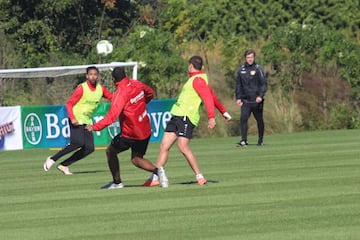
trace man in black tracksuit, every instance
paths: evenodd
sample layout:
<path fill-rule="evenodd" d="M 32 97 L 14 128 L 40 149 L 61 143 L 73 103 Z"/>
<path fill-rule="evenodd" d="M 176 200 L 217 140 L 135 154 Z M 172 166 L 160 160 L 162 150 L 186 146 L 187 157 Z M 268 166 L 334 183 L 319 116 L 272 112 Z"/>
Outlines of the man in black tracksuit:
<path fill-rule="evenodd" d="M 247 137 L 248 129 L 248 120 L 252 112 L 257 122 L 258 132 L 258 147 L 263 145 L 264 126 L 263 113 L 264 97 L 267 90 L 267 83 L 265 75 L 263 69 L 259 65 L 255 63 L 255 50 L 249 49 L 244 53 L 245 60 L 245 64 L 238 68 L 236 75 L 236 87 L 235 91 L 236 97 L 236 102 L 241 108 L 240 126 L 241 130 L 241 136 L 242 138 L 238 145 L 243 146 L 248 145 Z"/>

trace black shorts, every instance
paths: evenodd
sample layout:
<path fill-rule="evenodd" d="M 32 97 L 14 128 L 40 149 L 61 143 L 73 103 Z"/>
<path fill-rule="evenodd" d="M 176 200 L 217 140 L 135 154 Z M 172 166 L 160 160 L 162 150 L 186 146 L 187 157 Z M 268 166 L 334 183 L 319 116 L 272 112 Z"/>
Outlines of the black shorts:
<path fill-rule="evenodd" d="M 179 137 L 184 137 L 190 139 L 192 138 L 193 130 L 195 127 L 195 125 L 191 123 L 191 122 L 188 117 L 184 116 L 173 116 L 168 123 L 165 130 L 167 132 L 173 132 Z"/>
<path fill-rule="evenodd" d="M 118 153 L 125 151 L 131 148 L 132 157 L 139 157 L 143 158 L 147 150 L 148 144 L 150 139 L 150 135 L 148 139 L 140 140 L 136 140 L 123 137 L 119 134 L 112 139 L 112 140 L 110 145 L 114 148 L 118 150 Z"/>
<path fill-rule="evenodd" d="M 85 125 L 72 125 L 70 120 L 70 144 L 74 145 L 83 146 L 88 147 L 86 148 L 94 149 L 94 142 L 93 133 L 84 128 L 87 126 Z"/>

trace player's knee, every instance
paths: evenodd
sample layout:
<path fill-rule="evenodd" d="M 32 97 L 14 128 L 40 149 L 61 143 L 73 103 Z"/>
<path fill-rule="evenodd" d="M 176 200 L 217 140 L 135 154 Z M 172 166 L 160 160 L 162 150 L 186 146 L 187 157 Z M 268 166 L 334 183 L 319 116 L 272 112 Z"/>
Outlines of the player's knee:
<path fill-rule="evenodd" d="M 106 149 L 106 155 L 108 156 L 115 155 L 116 154 L 114 150 L 111 146 L 108 146 Z"/>
<path fill-rule="evenodd" d="M 84 146 L 84 142 L 76 141 L 71 141 L 70 144 L 72 146 L 75 148 L 82 148 Z"/>
<path fill-rule="evenodd" d="M 117 157 L 117 154 L 121 151 L 117 149 L 111 145 L 109 145 L 106 150 L 106 154 L 108 158 L 111 157 L 109 158 Z"/>
<path fill-rule="evenodd" d="M 241 118 L 240 116 L 240 121 L 243 123 L 248 121 L 248 117 L 242 116 Z"/>
<path fill-rule="evenodd" d="M 93 153 L 95 149 L 94 146 L 86 146 L 84 151 L 85 155 L 88 155 L 92 153 L 92 151 Z"/>
<path fill-rule="evenodd" d="M 178 144 L 178 148 L 180 152 L 184 154 L 189 151 L 189 147 L 186 145 L 182 144 Z"/>
<path fill-rule="evenodd" d="M 131 160 L 133 164 L 134 165 L 137 167 L 141 166 L 140 165 L 140 161 L 143 160 L 139 157 L 135 156 L 134 158 L 133 156 Z"/>
<path fill-rule="evenodd" d="M 168 152 L 170 148 L 170 147 L 164 144 L 160 144 L 159 150 L 161 151 L 159 152 Z"/>

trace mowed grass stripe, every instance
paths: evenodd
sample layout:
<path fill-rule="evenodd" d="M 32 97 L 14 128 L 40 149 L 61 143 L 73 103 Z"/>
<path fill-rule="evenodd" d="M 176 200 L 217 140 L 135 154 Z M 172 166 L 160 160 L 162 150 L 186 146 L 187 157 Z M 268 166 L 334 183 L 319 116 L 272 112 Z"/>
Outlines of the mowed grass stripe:
<path fill-rule="evenodd" d="M 0 164 L 3 172 L 0 176 L 0 233 L 1 239 L 223 239 L 359 239 L 360 191 L 360 163 L 359 130 L 342 130 L 306 133 L 267 135 L 264 148 L 251 145 L 245 148 L 234 147 L 239 138 L 225 138 L 193 139 L 192 147 L 199 160 L 202 171 L 209 180 L 209 184 L 204 187 L 196 186 L 193 174 L 182 155 L 178 153 L 175 145 L 170 154 L 170 159 L 166 169 L 170 180 L 170 189 L 137 187 L 150 175 L 130 165 L 129 153 L 120 154 L 122 175 L 126 188 L 112 191 L 100 190 L 100 186 L 107 183 L 111 179 L 107 168 L 104 151 L 97 151 L 85 159 L 72 166 L 73 176 L 64 176 L 54 168 L 46 173 L 42 170 L 43 161 L 54 152 L 46 149 L 0 152 Z M 146 157 L 155 162 L 159 143 L 151 143 Z M 256 137 L 251 137 L 249 143 L 256 143 Z"/>

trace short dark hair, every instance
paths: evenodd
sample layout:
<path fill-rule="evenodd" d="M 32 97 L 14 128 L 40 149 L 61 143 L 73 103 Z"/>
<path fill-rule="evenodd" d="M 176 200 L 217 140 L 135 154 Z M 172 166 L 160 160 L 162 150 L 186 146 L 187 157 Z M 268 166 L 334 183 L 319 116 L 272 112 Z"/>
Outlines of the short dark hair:
<path fill-rule="evenodd" d="M 86 73 L 88 74 L 90 70 L 96 70 L 97 72 L 98 73 L 99 73 L 99 69 L 95 66 L 89 66 L 88 68 L 87 66 Z"/>
<path fill-rule="evenodd" d="M 189 64 L 192 64 L 196 70 L 201 70 L 203 65 L 203 61 L 201 57 L 199 56 L 192 56 L 189 60 Z"/>
<path fill-rule="evenodd" d="M 244 56 L 245 58 L 247 55 L 254 54 L 254 58 L 256 55 L 255 50 L 251 49 L 249 49 L 245 51 Z"/>
<path fill-rule="evenodd" d="M 114 82 L 118 82 L 122 80 L 122 79 L 126 77 L 126 75 L 124 67 L 115 67 L 112 72 L 112 75 Z"/>

